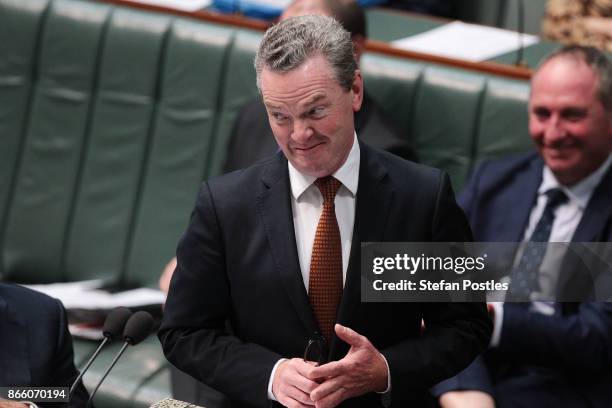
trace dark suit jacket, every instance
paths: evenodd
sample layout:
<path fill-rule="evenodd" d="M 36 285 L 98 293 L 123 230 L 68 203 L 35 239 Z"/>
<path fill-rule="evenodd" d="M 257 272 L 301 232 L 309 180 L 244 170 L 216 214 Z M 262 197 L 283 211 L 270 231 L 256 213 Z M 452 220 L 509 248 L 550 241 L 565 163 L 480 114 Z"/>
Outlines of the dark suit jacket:
<path fill-rule="evenodd" d="M 517 366 L 534 365 L 547 368 L 539 371 L 546 379 L 550 392 L 557 392 L 561 395 L 562 388 L 573 387 L 593 406 L 612 406 L 612 392 L 609 387 L 612 383 L 612 304 L 602 303 L 566 303 L 561 305 L 556 316 L 547 316 L 529 311 L 524 305 L 507 303 L 504 307 L 504 316 L 499 347 L 495 348 L 488 361 L 496 367 L 490 367 L 495 375 L 496 368 L 504 366 L 504 372 L 509 374 L 521 372 Z M 542 179 L 543 162 L 535 152 L 521 157 L 485 163 L 478 168 L 468 182 L 459 200 L 468 217 L 476 241 L 505 242 L 518 242 L 522 240 L 531 210 L 537 198 L 537 191 Z M 592 196 L 572 239 L 573 242 L 609 242 L 612 238 L 612 167 L 604 176 Z M 543 379 L 531 369 L 525 378 L 534 384 Z M 571 281 L 560 279 L 559 286 L 572 285 Z M 459 388 L 470 388 L 469 380 L 461 386 L 454 384 Z M 573 406 L 567 399 L 562 406 Z M 530 402 L 538 405 L 537 399 Z M 522 396 L 529 398 L 526 391 Z"/>
<path fill-rule="evenodd" d="M 68 331 L 66 314 L 61 302 L 38 292 L 16 285 L 0 283 L 0 386 L 29 386 L 70 387 L 78 374 L 73 362 L 72 339 Z M 70 403 L 69 407 L 84 407 L 89 396 L 81 383 Z M 37 403 L 40 407 L 51 407 L 66 406 L 61 404 Z"/>
<path fill-rule="evenodd" d="M 268 406 L 267 387 L 273 365 L 281 358 L 301 357 L 308 341 L 318 330 L 301 276 L 293 227 L 287 160 L 279 153 L 272 158 L 247 169 L 225 175 L 204 184 L 200 192 L 189 227 L 178 247 L 178 265 L 173 278 L 159 335 L 167 358 L 180 369 L 228 395 L 236 406 Z M 393 405 L 402 406 L 424 397 L 423 390 L 438 380 L 451 375 L 467 365 L 486 345 L 490 335 L 491 325 L 483 304 L 364 303 L 360 303 L 360 241 L 464 241 L 472 238 L 463 214 L 455 203 L 448 177 L 442 172 L 412 163 L 361 144 L 361 159 L 352 249 L 338 321 L 364 335 L 385 355 L 390 366 Z M 348 351 L 347 345 L 335 338 L 330 343 L 330 360 L 341 359 Z M 381 400 L 375 393 L 348 402 L 344 406 L 378 406 Z M 427 335 L 420 336 L 421 318 L 427 322 Z M 228 318 L 233 329 L 232 336 L 223 329 Z"/>
<path fill-rule="evenodd" d="M 233 129 L 229 144 L 228 154 L 223 171 L 228 172 L 247 167 L 263 159 L 270 157 L 279 149 L 269 124 L 267 112 L 261 98 L 261 96 L 244 105 L 240 112 Z M 383 149 L 406 159 L 416 161 L 416 156 L 406 137 L 402 137 L 398 131 L 373 100 L 365 94 L 361 110 L 355 113 L 355 129 L 360 140 L 372 146 Z"/>

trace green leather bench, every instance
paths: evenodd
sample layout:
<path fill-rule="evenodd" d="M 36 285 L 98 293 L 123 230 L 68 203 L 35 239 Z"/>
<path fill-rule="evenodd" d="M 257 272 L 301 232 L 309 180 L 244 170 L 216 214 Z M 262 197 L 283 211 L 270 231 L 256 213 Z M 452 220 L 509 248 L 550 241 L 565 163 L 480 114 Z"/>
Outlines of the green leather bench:
<path fill-rule="evenodd" d="M 155 287 L 161 270 L 174 253 L 176 243 L 186 225 L 201 180 L 219 174 L 227 149 L 228 137 L 239 108 L 257 94 L 252 59 L 262 33 L 207 22 L 88 1 L 68 0 L 0 0 L 0 276 L 8 280 L 33 283 L 103 278 L 123 283 Z M 422 162 L 449 170 L 457 191 L 477 161 L 528 149 L 526 106 L 529 86 L 522 82 L 372 53 L 365 55 L 362 65 L 368 91 L 387 111 L 415 146 Z M 143 407 L 170 394 L 168 367 L 154 335 L 136 348 L 128 350 L 96 397 L 97 407 Z M 117 349 L 114 345 L 97 361 L 84 379 L 91 390 Z M 91 342 L 75 341 L 75 359 L 80 366 L 95 347 Z"/>

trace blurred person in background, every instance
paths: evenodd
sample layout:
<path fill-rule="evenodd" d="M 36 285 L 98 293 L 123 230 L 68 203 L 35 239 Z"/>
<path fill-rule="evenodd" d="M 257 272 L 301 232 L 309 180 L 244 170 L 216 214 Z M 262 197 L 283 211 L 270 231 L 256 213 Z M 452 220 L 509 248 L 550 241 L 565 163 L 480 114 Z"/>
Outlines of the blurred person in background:
<path fill-rule="evenodd" d="M 450 0 L 388 0 L 382 4 L 382 6 L 407 11 L 423 14 L 444 17 L 450 17 L 451 13 L 451 4 Z"/>
<path fill-rule="evenodd" d="M 537 151 L 523 156 L 485 162 L 472 175 L 458 201 L 468 216 L 476 242 L 611 242 L 612 236 L 612 64 L 602 52 L 590 47 L 568 46 L 546 57 L 532 77 L 529 105 L 529 131 Z M 578 290 L 584 282 L 563 278 L 574 271 L 571 254 L 548 254 L 550 247 L 537 264 L 531 250 L 518 255 L 518 269 L 528 269 L 530 263 L 536 266 L 537 290 L 529 293 L 531 302 L 491 304 L 494 323 L 494 329 L 489 350 L 462 373 L 437 385 L 433 390 L 443 408 L 470 407 L 612 407 L 612 302 L 556 303 L 537 301 L 539 293 L 551 299 L 557 294 Z M 511 292 L 515 281 L 521 283 L 517 275 L 512 275 Z"/>

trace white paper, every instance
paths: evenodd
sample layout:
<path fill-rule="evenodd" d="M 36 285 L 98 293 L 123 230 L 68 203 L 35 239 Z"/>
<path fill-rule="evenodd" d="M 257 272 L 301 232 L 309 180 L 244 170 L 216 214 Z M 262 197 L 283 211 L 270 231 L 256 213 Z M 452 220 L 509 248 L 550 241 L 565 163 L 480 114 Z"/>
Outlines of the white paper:
<path fill-rule="evenodd" d="M 520 35 L 516 32 L 490 27 L 455 21 L 417 35 L 397 40 L 390 43 L 395 47 L 408 50 L 475 62 L 484 61 L 492 58 L 519 49 L 520 40 L 525 47 L 535 44 L 540 40 L 537 36 L 526 34 Z"/>
<path fill-rule="evenodd" d="M 189 12 L 199 11 L 211 5 L 212 0 L 130 0 L 133 2 L 148 4 L 158 6 L 166 7 Z"/>
<path fill-rule="evenodd" d="M 80 325 L 73 324 L 69 324 L 69 330 L 72 336 L 90 340 L 100 340 L 104 339 L 104 335 L 103 335 L 101 327 L 91 327 Z"/>
<path fill-rule="evenodd" d="M 165 294 L 159 290 L 147 288 L 140 288 L 112 293 L 97 289 L 104 283 L 100 280 L 87 281 L 38 285 L 26 285 L 30 288 L 46 294 L 52 297 L 60 299 L 66 309 L 105 310 L 109 310 L 119 306 L 133 307 L 162 304 L 165 302 Z"/>

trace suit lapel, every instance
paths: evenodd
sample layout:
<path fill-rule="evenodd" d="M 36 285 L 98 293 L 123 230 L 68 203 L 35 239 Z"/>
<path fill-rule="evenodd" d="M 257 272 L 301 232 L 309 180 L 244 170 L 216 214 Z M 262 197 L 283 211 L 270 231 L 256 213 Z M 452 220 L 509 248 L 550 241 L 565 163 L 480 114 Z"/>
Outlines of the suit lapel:
<path fill-rule="evenodd" d="M 603 235 L 612 220 L 612 187 L 612 167 L 610 167 L 595 190 L 572 237 L 572 242 L 593 242 L 606 241 L 610 238 Z M 574 255 L 570 250 L 563 260 L 564 267 L 561 269 L 558 286 L 558 296 L 569 296 L 574 297 L 578 294 L 585 296 L 594 293 L 592 271 L 595 267 L 587 267 L 583 264 L 584 260 Z"/>
<path fill-rule="evenodd" d="M 10 308 L 6 301 L 0 295 L 0 333 L 4 333 L 0 337 L 0 384 L 9 385 L 31 385 L 31 374 L 29 364 L 29 357 L 27 351 L 29 338 L 26 324 L 18 318 Z"/>
<path fill-rule="evenodd" d="M 388 181 L 386 169 L 371 149 L 360 142 L 360 164 L 358 188 L 357 192 L 355 218 L 350 256 L 343 294 L 338 314 L 338 323 L 353 328 L 353 319 L 357 317 L 355 310 L 361 301 L 361 292 L 360 251 L 362 242 L 383 242 L 389 211 L 394 195 L 394 190 Z M 330 356 L 336 355 L 339 340 L 334 335 L 330 348 Z"/>
<path fill-rule="evenodd" d="M 503 214 L 498 214 L 505 223 L 505 227 L 497 230 L 502 236 L 494 241 L 507 242 L 522 242 L 531 211 L 537 199 L 537 192 L 542 180 L 542 161 L 538 158 L 531 161 L 523 174 L 506 190 L 506 194 L 500 198 L 503 204 L 498 208 L 506 208 Z M 508 208 L 509 204 L 512 208 Z M 517 197 L 522 198 L 517 200 Z"/>
<path fill-rule="evenodd" d="M 582 218 L 572 238 L 572 242 L 590 242 L 604 240 L 600 235 L 609 223 L 612 218 L 612 167 L 611 165 L 595 190 L 585 210 Z"/>
<path fill-rule="evenodd" d="M 275 158 L 268 166 L 263 174 L 261 192 L 258 198 L 258 206 L 266 233 L 279 274 L 288 296 L 306 329 L 310 333 L 317 331 L 317 325 L 311 308 L 306 290 L 304 286 L 299 264 L 291 204 L 289 180 L 287 162 L 282 153 L 277 153 Z"/>

